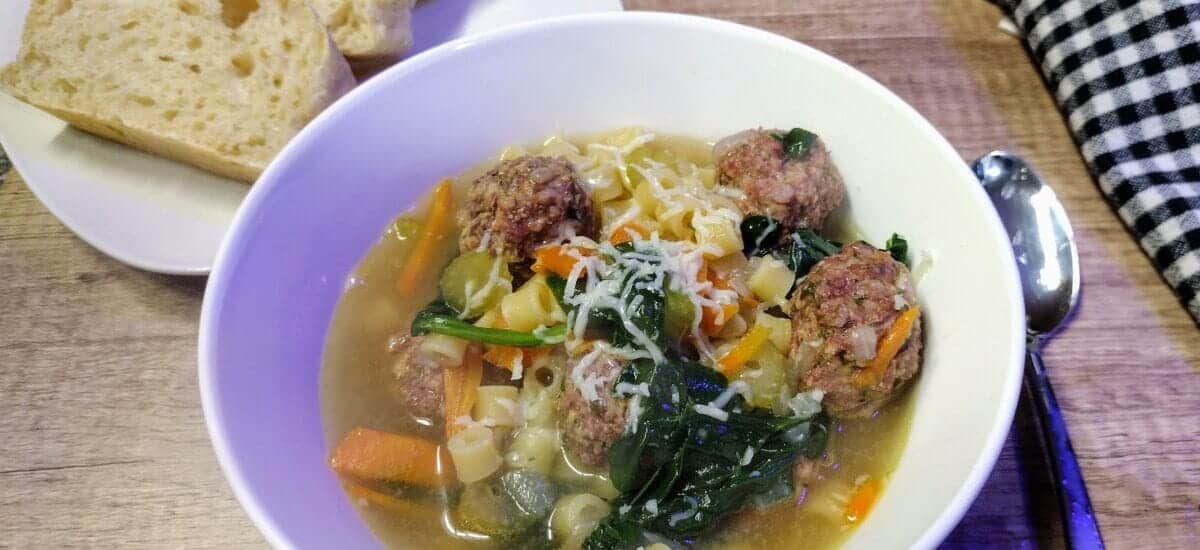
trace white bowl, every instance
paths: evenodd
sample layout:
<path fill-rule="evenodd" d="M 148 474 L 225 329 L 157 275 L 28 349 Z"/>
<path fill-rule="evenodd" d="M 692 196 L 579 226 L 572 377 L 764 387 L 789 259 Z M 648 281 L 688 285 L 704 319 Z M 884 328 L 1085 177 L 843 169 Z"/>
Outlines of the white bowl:
<path fill-rule="evenodd" d="M 326 330 L 347 276 L 393 216 L 412 205 L 440 177 L 455 174 L 509 144 L 528 142 L 555 132 L 591 132 L 635 124 L 653 130 L 713 139 L 749 127 L 808 127 L 824 137 L 847 183 L 851 215 L 872 242 L 881 242 L 894 230 L 907 236 L 916 255 L 932 254 L 934 264 L 918 285 L 927 321 L 925 367 L 919 381 L 910 438 L 889 486 L 869 518 L 846 543 L 849 548 L 931 547 L 940 542 L 968 508 L 994 464 L 1015 409 L 1023 358 L 1023 307 L 1010 246 L 989 201 L 953 148 L 920 115 L 879 84 L 826 54 L 768 32 L 703 18 L 647 13 L 578 16 L 537 22 L 447 44 L 382 73 L 329 108 L 282 152 L 250 193 L 222 247 L 206 294 L 200 333 L 200 377 L 205 414 L 218 456 L 237 497 L 270 542 L 278 547 L 355 548 L 377 545 L 327 468 L 317 382 Z"/>

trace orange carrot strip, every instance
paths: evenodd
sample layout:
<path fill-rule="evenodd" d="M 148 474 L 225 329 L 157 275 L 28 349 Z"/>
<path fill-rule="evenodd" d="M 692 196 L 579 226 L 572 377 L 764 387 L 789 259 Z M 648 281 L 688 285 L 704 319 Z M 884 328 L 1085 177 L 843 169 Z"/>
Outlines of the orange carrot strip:
<path fill-rule="evenodd" d="M 428 216 L 415 244 L 397 280 L 397 291 L 403 296 L 412 296 L 423 283 L 428 281 L 431 265 L 439 254 L 445 250 L 444 242 L 450 234 L 446 230 L 452 217 L 452 197 L 451 180 L 446 179 L 441 181 L 435 189 Z"/>
<path fill-rule="evenodd" d="M 877 481 L 872 479 L 866 481 L 854 490 L 844 510 L 844 519 L 847 524 L 854 524 L 863 521 L 877 500 L 881 490 L 881 484 Z"/>
<path fill-rule="evenodd" d="M 631 221 L 623 224 L 615 228 L 612 232 L 609 239 L 610 244 L 617 245 L 633 240 L 633 234 L 637 234 L 640 238 L 645 239 L 649 237 L 650 233 L 646 228 L 635 222 Z"/>
<path fill-rule="evenodd" d="M 737 304 L 722 303 L 719 308 L 712 306 L 706 306 L 702 308 L 701 328 L 705 335 L 712 337 L 718 335 L 733 316 L 737 314 L 739 308 Z"/>
<path fill-rule="evenodd" d="M 436 507 L 424 505 L 373 490 L 349 481 L 343 481 L 343 486 L 348 495 L 354 499 L 359 499 L 371 507 L 380 509 L 392 514 L 406 518 L 418 518 L 423 521 L 440 521 L 440 513 Z"/>
<path fill-rule="evenodd" d="M 911 335 L 914 325 L 920 314 L 920 308 L 914 305 L 904 310 L 893 322 L 879 340 L 874 358 L 861 370 L 854 377 L 855 382 L 863 386 L 869 386 L 878 382 L 886 371 L 887 367 Z"/>
<path fill-rule="evenodd" d="M 523 361 L 524 355 L 521 348 L 509 346 L 492 345 L 488 347 L 483 355 L 483 359 L 495 366 L 511 371 L 513 371 L 518 361 Z"/>
<path fill-rule="evenodd" d="M 429 487 L 442 486 L 442 478 L 439 472 L 439 445 L 421 438 L 378 431 L 360 427 L 351 431 L 337 444 L 330 458 L 330 466 L 336 472 L 344 476 L 364 481 L 404 483 Z"/>
<path fill-rule="evenodd" d="M 547 245 L 536 249 L 534 255 L 535 261 L 531 268 L 536 273 L 552 273 L 564 278 L 569 277 L 573 268 L 578 261 L 580 255 L 587 256 L 593 254 L 590 249 L 565 245 Z"/>
<path fill-rule="evenodd" d="M 483 359 L 495 366 L 512 372 L 516 370 L 518 363 L 524 368 L 529 368 L 539 359 L 549 353 L 550 346 L 524 347 L 525 348 L 509 346 L 489 345 L 483 355 Z"/>
<path fill-rule="evenodd" d="M 447 366 L 442 369 L 445 395 L 444 406 L 444 415 L 447 435 L 447 439 L 465 427 L 458 421 L 463 417 L 469 417 L 478 396 L 478 390 L 482 380 L 482 358 L 478 346 L 472 345 L 468 349 L 462 365 Z"/>
<path fill-rule="evenodd" d="M 770 329 L 763 325 L 757 324 L 738 340 L 732 349 L 718 360 L 719 369 L 728 377 L 736 376 L 744 367 L 758 352 L 768 340 L 770 335 Z"/>

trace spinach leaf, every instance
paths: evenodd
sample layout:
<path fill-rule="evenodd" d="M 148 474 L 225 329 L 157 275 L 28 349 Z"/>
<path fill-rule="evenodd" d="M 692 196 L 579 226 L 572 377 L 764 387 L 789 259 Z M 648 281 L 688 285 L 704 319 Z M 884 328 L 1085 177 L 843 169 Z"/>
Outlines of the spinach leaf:
<path fill-rule="evenodd" d="M 570 307 L 564 299 L 566 289 L 567 281 L 563 278 L 557 275 L 551 273 L 546 275 L 547 284 L 555 298 L 564 312 L 569 311 Z"/>
<path fill-rule="evenodd" d="M 774 256 L 787 265 L 796 275 L 798 279 L 804 276 L 821 260 L 838 252 L 842 246 L 838 243 L 826 239 L 809 229 L 800 229 L 790 235 L 788 241 L 773 252 Z"/>
<path fill-rule="evenodd" d="M 420 336 L 429 333 L 437 333 L 477 342 L 498 345 L 521 347 L 529 347 L 560 343 L 565 340 L 567 325 L 559 325 L 552 327 L 542 327 L 531 332 L 525 332 L 479 327 L 458 318 L 458 312 L 441 298 L 433 302 L 416 314 L 411 326 L 411 334 Z"/>
<path fill-rule="evenodd" d="M 744 255 L 749 256 L 763 256 L 768 254 L 777 244 L 782 234 L 782 226 L 778 221 L 768 216 L 758 215 L 751 215 L 743 219 L 740 226 L 744 247 Z"/>
<path fill-rule="evenodd" d="M 885 247 L 886 249 L 896 261 L 907 265 L 908 261 L 908 244 L 906 238 L 894 232 L 891 237 L 887 240 Z"/>
<path fill-rule="evenodd" d="M 664 278 L 660 281 L 652 274 L 641 273 L 636 266 L 618 262 L 616 257 L 607 256 L 610 267 L 603 276 L 601 282 L 617 283 L 607 285 L 611 290 L 609 297 L 619 300 L 617 306 L 605 305 L 593 307 L 589 310 L 588 328 L 602 333 L 609 342 L 616 346 L 645 347 L 623 322 L 626 315 L 635 328 L 660 349 L 665 349 L 669 338 L 665 326 L 668 279 Z M 644 264 L 661 263 L 661 255 L 652 247 L 627 242 L 615 247 L 618 255 L 634 253 L 637 262 Z M 548 285 L 565 312 L 578 311 L 578 306 L 570 303 L 565 299 L 566 281 L 559 277 L 551 275 L 547 277 Z M 624 317 L 618 307 L 626 313 Z"/>
<path fill-rule="evenodd" d="M 793 128 L 786 133 L 775 133 L 771 135 L 782 143 L 784 153 L 785 161 L 802 161 L 807 159 L 811 152 L 811 147 L 817 136 L 816 134 L 801 128 Z"/>
<path fill-rule="evenodd" d="M 651 532 L 677 540 L 699 535 L 717 525 L 719 521 L 749 504 L 755 495 L 772 495 L 765 500 L 792 494 L 790 469 L 797 456 L 818 456 L 823 450 L 828 431 L 828 419 L 823 415 L 804 417 L 774 415 L 766 409 L 752 409 L 740 395 L 733 396 L 724 408 L 729 417 L 721 420 L 697 411 L 695 406 L 710 403 L 727 388 L 727 381 L 721 373 L 694 363 L 653 364 L 643 359 L 628 367 L 620 380 L 631 383 L 647 383 L 650 395 L 641 398 L 636 431 L 627 431 L 615 443 L 609 453 L 611 479 L 621 493 L 614 503 L 615 509 L 588 538 L 585 548 L 600 550 L 635 547 L 641 541 L 640 532 Z M 656 506 L 645 506 L 652 499 Z"/>
<path fill-rule="evenodd" d="M 643 539 L 640 527 L 634 523 L 611 516 L 596 526 L 596 527 L 585 541 L 583 546 L 583 550 L 606 550 L 627 549 L 631 550 L 643 546 Z"/>

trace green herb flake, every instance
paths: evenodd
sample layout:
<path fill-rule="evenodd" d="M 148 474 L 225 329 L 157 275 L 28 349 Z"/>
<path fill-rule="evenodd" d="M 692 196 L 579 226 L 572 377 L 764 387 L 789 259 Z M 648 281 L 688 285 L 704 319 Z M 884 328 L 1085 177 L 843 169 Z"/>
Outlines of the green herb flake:
<path fill-rule="evenodd" d="M 811 152 L 812 145 L 817 138 L 816 134 L 801 128 L 793 128 L 785 133 L 773 133 L 772 135 L 775 139 L 779 140 L 783 147 L 785 161 L 803 161 L 807 159 Z"/>
<path fill-rule="evenodd" d="M 752 215 L 744 218 L 740 225 L 744 246 L 743 252 L 747 256 L 763 256 L 769 254 L 771 249 L 776 246 L 783 232 L 782 226 L 776 219 L 762 215 Z"/>
<path fill-rule="evenodd" d="M 908 261 L 908 244 L 906 238 L 894 232 L 891 237 L 887 240 L 885 247 L 886 249 L 896 261 L 907 265 Z"/>

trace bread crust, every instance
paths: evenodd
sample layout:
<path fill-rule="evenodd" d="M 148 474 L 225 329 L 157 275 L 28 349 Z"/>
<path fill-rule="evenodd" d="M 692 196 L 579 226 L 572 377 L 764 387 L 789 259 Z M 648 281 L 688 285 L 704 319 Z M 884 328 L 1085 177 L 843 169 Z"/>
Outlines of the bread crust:
<path fill-rule="evenodd" d="M 376 58 L 394 56 L 408 49 L 412 45 L 411 14 L 415 0 L 310 0 L 313 7 L 329 30 L 337 45 L 344 55 L 356 62 Z"/>
<path fill-rule="evenodd" d="M 153 8 L 167 9 L 153 0 L 78 0 L 68 3 L 34 0 L 27 16 L 18 60 L 0 70 L 0 88 L 81 130 L 240 181 L 252 184 L 278 152 L 309 120 L 356 84 L 349 67 L 310 6 L 284 0 L 260 0 L 258 11 L 246 15 L 245 28 L 227 30 L 219 0 L 182 0 L 178 6 L 190 8 L 191 13 L 160 15 Z M 251 70 L 239 76 L 237 64 L 212 63 L 188 72 L 176 66 L 198 56 L 216 56 L 225 63 L 230 41 L 250 44 L 264 41 L 261 31 L 281 22 L 284 42 L 295 41 L 295 50 L 244 47 Z M 168 35 L 117 35 L 118 29 L 167 25 L 187 17 L 202 17 L 201 21 L 187 20 L 190 26 L 151 32 L 192 32 L 198 42 L 195 48 L 156 49 L 146 45 L 184 39 Z M 252 73 L 256 70 L 302 81 L 276 85 L 280 92 L 270 96 L 270 75 Z M 92 60 L 93 66 L 72 66 L 71 51 L 77 41 L 81 57 Z M 101 48 L 92 58 L 86 58 L 87 46 Z M 90 10 L 73 14 L 55 11 L 68 4 L 67 10 Z M 299 64 L 300 70 L 284 73 L 283 68 Z M 125 40 L 134 45 L 122 49 L 119 40 Z M 145 84 L 157 77 L 166 84 Z M 140 67 L 157 73 L 136 74 Z M 198 30 L 212 30 L 207 36 Z"/>

